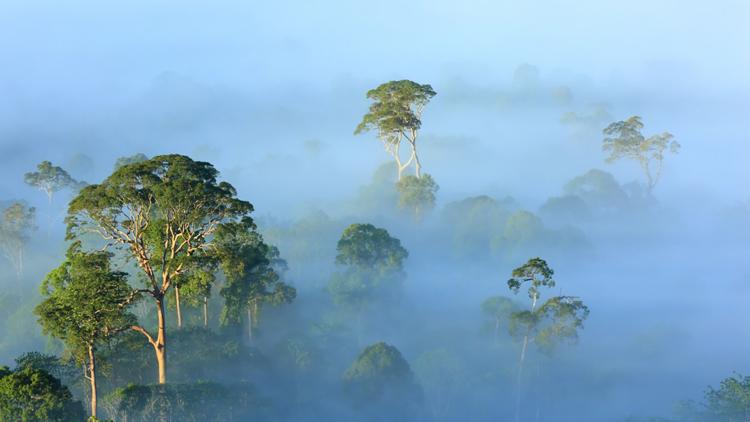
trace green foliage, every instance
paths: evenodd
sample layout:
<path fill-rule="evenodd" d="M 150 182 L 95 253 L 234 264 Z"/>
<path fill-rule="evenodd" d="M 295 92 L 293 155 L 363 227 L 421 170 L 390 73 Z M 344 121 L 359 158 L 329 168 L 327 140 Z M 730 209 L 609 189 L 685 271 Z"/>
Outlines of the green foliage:
<path fill-rule="evenodd" d="M 387 82 L 367 92 L 367 98 L 373 101 L 354 133 L 358 134 L 372 130 L 377 130 L 378 137 L 384 145 L 386 151 L 396 159 L 398 178 L 402 177 L 400 173 L 414 161 L 416 166 L 416 176 L 420 177 L 420 165 L 416 150 L 416 143 L 418 132 L 421 126 L 421 115 L 425 106 L 436 94 L 430 85 L 421 85 L 409 80 Z M 399 153 L 400 146 L 403 139 L 407 140 L 411 147 L 411 155 L 408 161 L 402 165 Z"/>
<path fill-rule="evenodd" d="M 605 137 L 603 141 L 603 151 L 608 152 L 607 162 L 613 162 L 624 158 L 638 161 L 648 181 L 648 190 L 650 193 L 661 177 L 662 166 L 665 152 L 677 153 L 681 146 L 670 133 L 666 132 L 646 138 L 641 132 L 644 126 L 639 116 L 633 116 L 625 120 L 612 123 L 603 130 Z"/>
<path fill-rule="evenodd" d="M 396 187 L 400 195 L 398 204 L 401 209 L 409 211 L 413 216 L 416 221 L 421 221 L 425 213 L 435 207 L 436 193 L 439 187 L 431 176 L 426 173 L 419 177 L 409 175 L 402 178 L 397 182 Z"/>
<path fill-rule="evenodd" d="M 337 244 L 336 264 L 352 267 L 363 270 L 389 271 L 402 269 L 404 259 L 408 258 L 408 251 L 402 247 L 399 239 L 391 237 L 387 230 L 375 227 L 371 224 L 353 224 L 346 228 Z"/>
<path fill-rule="evenodd" d="M 226 300 L 221 316 L 221 325 L 239 325 L 242 320 L 242 312 L 250 307 L 254 312 L 262 302 L 274 305 L 291 303 L 296 296 L 296 289 L 281 281 L 278 270 L 286 268 L 286 262 L 280 258 L 279 250 L 275 247 L 267 245 L 260 234 L 255 231 L 255 226 L 245 222 L 225 223 L 217 229 L 216 236 L 217 258 L 226 277 L 226 282 L 219 293 Z M 257 323 L 258 315 L 254 315 L 252 324 Z"/>
<path fill-rule="evenodd" d="M 627 200 L 627 196 L 612 174 L 598 169 L 592 169 L 582 175 L 575 177 L 565 184 L 564 189 L 565 195 L 577 196 L 592 206 L 600 207 L 604 208 L 621 206 L 623 202 Z"/>
<path fill-rule="evenodd" d="M 364 117 L 355 130 L 355 135 L 370 130 L 377 130 L 380 138 L 385 142 L 391 142 L 398 134 L 411 129 L 418 130 L 421 126 L 421 113 L 424 107 L 436 94 L 430 85 L 421 85 L 409 80 L 401 80 L 387 82 L 367 92 L 367 98 L 373 101 Z"/>
<path fill-rule="evenodd" d="M 60 381 L 45 371 L 29 367 L 25 367 L 12 372 L 5 368 L 0 368 L 0 420 L 8 422 L 67 422 L 85 420 L 84 412 L 80 402 L 74 401 L 70 392 Z"/>
<path fill-rule="evenodd" d="M 21 355 L 15 359 L 17 371 L 27 368 L 44 371 L 63 382 L 74 379 L 78 375 L 80 368 L 75 362 L 69 359 L 63 359 L 56 356 L 33 351 Z"/>
<path fill-rule="evenodd" d="M 24 251 L 26 245 L 30 238 L 30 233 L 37 229 L 35 222 L 35 215 L 36 211 L 34 207 L 28 207 L 20 202 L 14 202 L 2 211 L 2 220 L 0 220 L 0 252 L 14 267 L 18 276 L 23 273 Z"/>
<path fill-rule="evenodd" d="M 513 270 L 512 276 L 507 283 L 508 287 L 514 294 L 518 293 L 523 285 L 528 285 L 527 293 L 532 303 L 528 309 L 515 311 L 510 314 L 509 329 L 512 336 L 530 338 L 541 352 L 551 354 L 561 342 L 576 342 L 579 329 L 583 328 L 583 323 L 589 314 L 589 310 L 579 298 L 570 296 L 555 296 L 537 306 L 541 296 L 541 288 L 553 288 L 557 284 L 553 278 L 554 272 L 543 259 L 537 257 L 529 260 L 523 265 Z"/>
<path fill-rule="evenodd" d="M 408 256 L 408 252 L 401 245 L 400 240 L 391 237 L 387 230 L 376 227 L 370 224 L 353 224 L 345 229 L 337 245 L 336 263 L 344 269 L 334 273 L 331 278 L 328 289 L 337 304 L 360 308 L 369 302 L 388 297 L 393 294 L 400 285 L 404 277 L 403 270 L 403 262 Z"/>
<path fill-rule="evenodd" d="M 365 348 L 344 373 L 343 379 L 347 393 L 356 403 L 363 404 L 370 401 L 376 401 L 387 396 L 390 398 L 399 397 L 406 400 L 421 400 L 421 390 L 414 380 L 414 376 L 408 363 L 403 357 L 398 349 L 383 342 L 379 342 Z"/>
<path fill-rule="evenodd" d="M 722 380 L 718 388 L 709 387 L 705 394 L 705 403 L 707 412 L 719 421 L 734 422 L 746 421 L 750 412 L 750 377 L 737 374 L 736 376 L 730 377 Z"/>
<path fill-rule="evenodd" d="M 539 287 L 546 287 L 551 288 L 555 286 L 555 282 L 552 278 L 554 272 L 543 259 L 537 257 L 529 260 L 526 263 L 512 271 L 512 277 L 508 280 L 507 284 L 510 290 L 515 294 L 517 294 L 521 286 L 526 283 L 530 284 L 528 291 L 528 297 L 534 301 L 538 300 L 540 294 Z"/>
<path fill-rule="evenodd" d="M 578 196 L 572 195 L 567 195 L 563 196 L 549 198 L 540 208 L 539 213 L 546 219 L 550 219 L 559 222 L 579 222 L 588 220 L 591 216 L 591 211 L 585 201 Z"/>
<path fill-rule="evenodd" d="M 25 183 L 42 191 L 48 196 L 48 199 L 51 203 L 53 194 L 58 191 L 65 188 L 70 188 L 76 190 L 83 187 L 85 183 L 76 181 L 65 170 L 60 167 L 52 165 L 50 161 L 44 161 L 37 165 L 37 171 L 24 174 Z"/>
<path fill-rule="evenodd" d="M 116 161 L 114 165 L 114 171 L 124 166 L 131 164 L 143 162 L 149 159 L 144 153 L 138 153 L 131 156 L 127 156 L 119 157 Z"/>
<path fill-rule="evenodd" d="M 502 231 L 493 235 L 491 242 L 491 248 L 496 255 L 514 257 L 520 252 L 533 251 L 538 251 L 543 245 L 549 234 L 540 218 L 528 211 L 520 210 L 510 215 L 503 226 Z"/>
<path fill-rule="evenodd" d="M 511 197 L 500 201 L 484 195 L 472 197 L 447 204 L 442 211 L 442 221 L 449 231 L 452 238 L 453 251 L 460 257 L 470 257 L 474 259 L 489 256 L 491 241 L 494 233 L 501 233 L 512 210 L 516 205 Z"/>
<path fill-rule="evenodd" d="M 199 382 L 190 384 L 140 385 L 132 384 L 116 390 L 105 398 L 105 407 L 109 416 L 116 420 L 140 420 L 145 421 L 168 420 L 191 422 L 242 420 L 255 420 L 263 417 L 268 407 L 264 401 L 258 398 L 257 394 L 251 386 L 244 384 L 226 386 L 210 382 Z"/>
<path fill-rule="evenodd" d="M 109 337 L 128 328 L 136 322 L 135 317 L 124 309 L 134 294 L 133 289 L 127 284 L 127 273 L 113 271 L 110 261 L 112 255 L 107 252 L 99 252 L 85 253 L 80 250 L 80 244 L 76 242 L 70 248 L 65 262 L 46 277 L 41 286 L 41 293 L 45 299 L 36 307 L 35 312 L 45 333 L 61 339 L 75 356 L 82 360 L 89 350 Z"/>
<path fill-rule="evenodd" d="M 153 297 L 157 317 L 164 319 L 163 300 L 170 288 L 181 285 L 186 274 L 185 282 L 202 269 L 210 269 L 214 261 L 213 235 L 221 225 L 234 222 L 252 225 L 249 214 L 253 209 L 251 203 L 236 198 L 236 190 L 229 183 L 217 181 L 218 172 L 210 163 L 195 161 L 186 156 L 173 154 L 157 156 L 145 161 L 125 165 L 116 170 L 100 184 L 87 186 L 70 202 L 67 219 L 69 239 L 76 239 L 87 233 L 96 233 L 107 242 L 107 248 L 112 251 L 122 251 L 126 259 L 134 260 L 142 272 L 147 287 L 138 291 Z M 166 348 L 165 326 L 161 324 L 155 337 L 141 327 L 136 327 L 154 347 L 158 358 Z M 165 368 L 162 364 L 160 374 L 166 374 Z"/>

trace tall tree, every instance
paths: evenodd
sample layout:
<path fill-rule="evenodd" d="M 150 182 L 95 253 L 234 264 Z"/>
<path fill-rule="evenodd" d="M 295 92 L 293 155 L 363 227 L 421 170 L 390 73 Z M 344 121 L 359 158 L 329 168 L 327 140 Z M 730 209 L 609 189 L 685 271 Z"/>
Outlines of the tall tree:
<path fill-rule="evenodd" d="M 47 196 L 51 205 L 54 193 L 65 188 L 80 189 L 86 183 L 77 181 L 69 175 L 69 173 L 59 166 L 55 166 L 49 161 L 44 161 L 37 165 L 37 171 L 24 174 L 25 183 L 29 185 L 37 188 L 44 192 Z"/>
<path fill-rule="evenodd" d="M 530 300 L 529 308 L 513 312 L 510 317 L 510 331 L 514 336 L 522 338 L 522 343 L 517 380 L 516 421 L 520 421 L 521 405 L 521 380 L 529 342 L 534 342 L 541 351 L 550 352 L 560 341 L 567 340 L 574 341 L 577 337 L 578 329 L 583 326 L 583 322 L 589 314 L 589 310 L 578 297 L 558 296 L 552 297 L 540 305 L 541 293 L 541 288 L 553 288 L 556 283 L 553 278 L 554 272 L 542 258 L 531 258 L 523 265 L 513 270 L 511 278 L 507 282 L 508 287 L 516 295 L 523 285 L 528 285 L 527 293 Z"/>
<path fill-rule="evenodd" d="M 3 211 L 0 223 L 0 250 L 5 257 L 11 262 L 15 269 L 18 277 L 22 275 L 24 267 L 24 255 L 25 247 L 30 238 L 30 232 L 36 229 L 35 220 L 35 208 L 26 206 L 19 202 L 15 202 Z"/>
<path fill-rule="evenodd" d="M 86 377 L 90 384 L 90 393 L 91 415 L 97 417 L 97 370 L 96 361 L 97 347 L 114 335 L 129 329 L 136 323 L 136 318 L 125 309 L 133 293 L 127 282 L 127 274 L 112 270 L 110 260 L 112 254 L 108 252 L 99 252 L 87 253 L 81 252 L 80 245 L 77 241 L 69 248 L 66 261 L 46 277 L 41 286 L 41 292 L 44 299 L 34 310 L 45 333 L 62 340 L 73 356 L 85 364 L 87 371 Z"/>
<path fill-rule="evenodd" d="M 435 205 L 436 193 L 439 187 L 431 176 L 425 173 L 422 177 L 410 176 L 406 176 L 402 178 L 397 182 L 396 186 L 399 193 L 399 207 L 412 213 L 414 220 L 418 222 L 422 220 L 426 211 L 433 209 Z"/>
<path fill-rule="evenodd" d="M 357 315 L 357 328 L 361 333 L 361 321 L 364 310 L 371 304 L 381 299 L 392 297 L 401 285 L 404 278 L 403 263 L 408 256 L 407 250 L 401 246 L 400 240 L 390 236 L 387 230 L 368 224 L 353 224 L 346 228 L 337 244 L 337 255 L 334 262 L 343 269 L 332 274 L 327 290 L 332 294 L 334 302 L 338 305 L 352 309 Z"/>
<path fill-rule="evenodd" d="M 376 130 L 378 138 L 383 142 L 386 152 L 392 155 L 397 164 L 398 177 L 400 181 L 403 170 L 414 162 L 416 178 L 421 176 L 421 165 L 417 152 L 417 136 L 422 123 L 421 119 L 424 108 L 436 93 L 430 85 L 424 85 L 408 80 L 401 80 L 387 82 L 367 92 L 367 98 L 373 101 L 364 117 L 355 130 L 355 135 L 371 130 Z M 403 164 L 400 155 L 400 145 L 403 140 L 407 141 L 411 148 L 411 153 L 407 161 Z"/>
<path fill-rule="evenodd" d="M 259 323 L 262 304 L 278 305 L 292 302 L 296 296 L 296 290 L 282 281 L 278 273 L 287 265 L 280 257 L 278 249 L 265 243 L 262 237 L 249 222 L 238 222 L 223 225 L 216 233 L 217 253 L 220 264 L 227 281 L 219 293 L 226 300 L 221 316 L 221 325 L 241 325 L 243 311 L 247 312 L 248 337 L 253 340 L 253 334 Z"/>
<path fill-rule="evenodd" d="M 672 134 L 667 132 L 646 137 L 641 132 L 644 126 L 639 116 L 633 116 L 625 120 L 612 123 L 603 130 L 605 137 L 603 141 L 603 151 L 610 153 L 606 160 L 610 163 L 625 158 L 637 161 L 647 179 L 647 189 L 650 195 L 661 176 L 665 152 L 677 153 L 681 147 Z"/>
<path fill-rule="evenodd" d="M 153 299 L 157 323 L 155 335 L 141 325 L 134 325 L 132 329 L 143 334 L 153 347 L 158 367 L 159 383 L 166 383 L 166 343 L 165 296 L 178 283 L 185 272 L 193 270 L 203 257 L 210 255 L 213 236 L 220 225 L 229 221 L 250 220 L 249 214 L 253 209 L 251 203 L 237 199 L 235 190 L 229 183 L 217 181 L 218 172 L 210 163 L 197 161 L 181 155 L 161 155 L 142 162 L 126 165 L 118 169 L 100 184 L 86 186 L 70 204 L 67 218 L 69 239 L 74 239 L 88 233 L 96 234 L 106 241 L 106 248 L 122 254 L 135 262 L 142 272 L 146 286 L 136 291 Z"/>

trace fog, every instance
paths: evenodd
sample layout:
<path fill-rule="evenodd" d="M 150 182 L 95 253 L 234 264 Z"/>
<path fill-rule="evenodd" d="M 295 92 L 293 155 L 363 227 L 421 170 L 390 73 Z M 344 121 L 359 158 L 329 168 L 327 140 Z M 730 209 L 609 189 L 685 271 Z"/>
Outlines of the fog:
<path fill-rule="evenodd" d="M 172 326 L 170 336 L 186 343 L 215 334 L 191 359 L 170 355 L 170 383 L 215 382 L 224 386 L 251 385 L 253 407 L 238 420 L 514 420 L 517 393 L 522 397 L 520 421 L 698 421 L 676 410 L 684 400 L 702 401 L 709 385 L 717 388 L 726 377 L 749 374 L 750 328 L 747 252 L 750 206 L 745 155 L 748 149 L 750 4 L 743 1 L 695 2 L 500 1 L 328 2 L 133 2 L 129 3 L 6 1 L 0 4 L 0 211 L 16 200 L 36 209 L 36 227 L 25 244 L 25 270 L 18 276 L 11 260 L 0 260 L 0 368 L 30 350 L 66 357 L 64 344 L 43 334 L 33 310 L 42 300 L 38 285 L 66 258 L 65 218 L 73 190 L 56 191 L 53 201 L 23 180 L 44 159 L 64 168 L 74 179 L 97 185 L 110 175 L 118 157 L 180 154 L 211 163 L 255 210 L 252 215 L 266 242 L 277 247 L 288 267 L 280 277 L 297 291 L 292 303 L 266 307 L 255 339 L 219 326 L 222 299 L 215 288 L 211 296 L 212 321 L 201 335 Z M 375 132 L 352 134 L 371 104 L 365 94 L 382 83 L 403 78 L 430 85 L 438 93 L 423 110 L 418 147 L 423 170 L 439 184 L 434 207 L 416 220 L 397 206 L 395 170 Z M 481 303 L 491 296 L 505 296 L 526 305 L 526 286 L 515 296 L 506 285 L 513 269 L 538 256 L 552 267 L 557 285 L 541 294 L 578 296 L 590 310 L 575 342 L 562 344 L 548 357 L 531 346 L 520 382 L 516 380 L 521 343 L 504 329 L 495 334 Z M 387 230 L 408 251 L 400 294 L 376 306 L 339 306 L 328 286 L 342 267 L 335 263 L 341 231 L 353 223 L 369 223 Z M 386 401 L 369 407 L 349 401 L 341 377 L 365 347 L 382 341 L 397 348 L 408 363 L 421 398 L 407 406 Z M 609 164 L 602 149 L 603 128 L 636 115 L 642 117 L 644 136 L 670 131 L 681 146 L 678 154 L 665 154 L 663 172 L 651 195 L 638 162 L 626 159 Z M 109 346 L 100 397 L 131 383 L 157 383 L 152 349 L 142 337 L 128 335 Z M 595 168 L 613 176 L 607 187 L 570 191 L 569 182 Z M 86 403 L 88 391 L 79 374 L 64 379 L 76 399 Z M 186 305 L 186 326 L 202 329 L 200 307 Z M 143 299 L 134 306 L 136 316 L 154 324 L 150 301 Z M 551 198 L 573 197 L 580 208 L 555 207 Z M 242 351 L 230 356 L 216 351 L 231 341 Z M 135 286 L 137 267 L 121 264 Z M 523 210 L 534 214 L 520 222 L 508 223 Z M 105 419 L 123 418 L 100 405 Z M 167 308 L 167 321 L 173 325 L 174 310 Z M 490 202 L 464 201 L 484 195 Z"/>

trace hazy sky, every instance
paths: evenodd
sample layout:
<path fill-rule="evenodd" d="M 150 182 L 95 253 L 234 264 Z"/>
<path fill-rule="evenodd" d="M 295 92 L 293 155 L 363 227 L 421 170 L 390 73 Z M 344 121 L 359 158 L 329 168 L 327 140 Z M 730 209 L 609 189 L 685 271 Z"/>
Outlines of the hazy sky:
<path fill-rule="evenodd" d="M 98 159 L 95 179 L 105 175 L 115 157 L 142 151 L 150 154 L 175 151 L 205 156 L 227 174 L 238 176 L 250 166 L 272 166 L 273 160 L 309 166 L 316 184 L 351 171 L 357 184 L 366 181 L 376 164 L 387 159 L 375 140 L 355 139 L 350 133 L 367 106 L 363 92 L 388 79 L 405 78 L 432 84 L 439 93 L 425 116 L 424 135 L 474 142 L 477 149 L 463 157 L 422 146 L 427 166 L 451 193 L 451 180 L 476 191 L 493 187 L 506 191 L 511 178 L 523 177 L 546 195 L 555 193 L 567 178 L 604 164 L 596 138 L 584 147 L 567 142 L 558 117 L 567 110 L 582 113 L 593 104 L 605 104 L 613 119 L 643 114 L 647 132 L 671 131 L 683 145 L 683 153 L 673 163 L 663 185 L 686 186 L 725 196 L 750 196 L 736 181 L 746 179 L 747 128 L 750 60 L 749 37 L 750 4 L 746 1 L 612 1 L 336 2 L 296 1 L 252 2 L 129 1 L 124 2 L 2 0 L 0 6 L 0 170 L 18 175 L 45 157 L 64 163 L 79 151 Z M 487 106 L 483 98 L 513 97 L 513 72 L 524 62 L 536 66 L 543 89 L 565 86 L 572 92 L 569 103 L 545 113 L 537 102 L 510 101 L 501 111 Z M 297 154 L 306 141 L 319 141 L 325 151 L 314 159 Z M 637 177 L 637 169 L 609 166 L 624 182 Z M 0 189 L 15 195 L 17 182 L 0 182 Z M 486 174 L 495 167 L 509 169 L 493 178 Z M 525 171 L 532 166 L 545 166 L 545 173 Z M 484 164 L 472 158 L 483 155 Z"/>

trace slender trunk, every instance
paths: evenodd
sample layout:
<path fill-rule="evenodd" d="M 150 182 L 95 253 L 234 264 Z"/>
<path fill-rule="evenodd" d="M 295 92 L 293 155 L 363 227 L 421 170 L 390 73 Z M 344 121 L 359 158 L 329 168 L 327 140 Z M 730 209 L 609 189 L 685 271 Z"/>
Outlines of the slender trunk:
<path fill-rule="evenodd" d="M 205 296 L 204 295 L 203 302 L 203 309 L 204 323 L 204 327 L 208 327 L 208 298 Z"/>
<path fill-rule="evenodd" d="M 528 334 L 524 336 L 522 348 L 520 357 L 519 362 L 519 366 L 517 376 L 517 394 L 516 398 L 515 421 L 520 422 L 520 416 L 522 396 L 521 388 L 522 376 L 525 359 L 528 343 L 529 338 Z"/>
<path fill-rule="evenodd" d="M 517 376 L 517 393 L 516 400 L 515 421 L 519 422 L 520 418 L 522 398 L 522 392 L 521 388 L 523 369 L 531 331 L 531 327 L 528 327 L 525 335 L 523 341 L 521 353 L 519 361 L 519 366 Z M 534 294 L 532 297 L 532 302 L 531 311 L 533 315 L 538 299 L 538 294 Z"/>
<path fill-rule="evenodd" d="M 416 147 L 415 145 L 413 146 L 414 150 L 415 170 L 416 177 L 419 178 L 421 177 L 421 164 L 416 151 Z"/>
<path fill-rule="evenodd" d="M 178 328 L 181 328 L 182 326 L 181 304 L 180 300 L 179 287 L 175 286 L 174 288 L 175 294 L 176 308 L 176 312 L 177 324 Z"/>
<path fill-rule="evenodd" d="M 412 136 L 410 142 L 412 150 L 412 156 L 415 162 L 415 174 L 417 178 L 421 178 L 421 164 L 418 156 L 417 151 L 416 143 L 418 134 L 416 130 L 412 129 Z"/>
<path fill-rule="evenodd" d="M 88 368 L 90 384 L 91 392 L 91 398 L 90 402 L 91 408 L 91 416 L 95 418 L 97 417 L 97 386 L 96 377 L 95 358 L 93 346 L 90 345 L 88 348 L 89 360 L 89 370 Z"/>
<path fill-rule="evenodd" d="M 158 331 L 156 342 L 153 345 L 155 351 L 158 367 L 159 384 L 166 384 L 166 368 L 167 364 L 166 349 L 165 311 L 163 296 L 156 299 L 157 303 Z"/>

